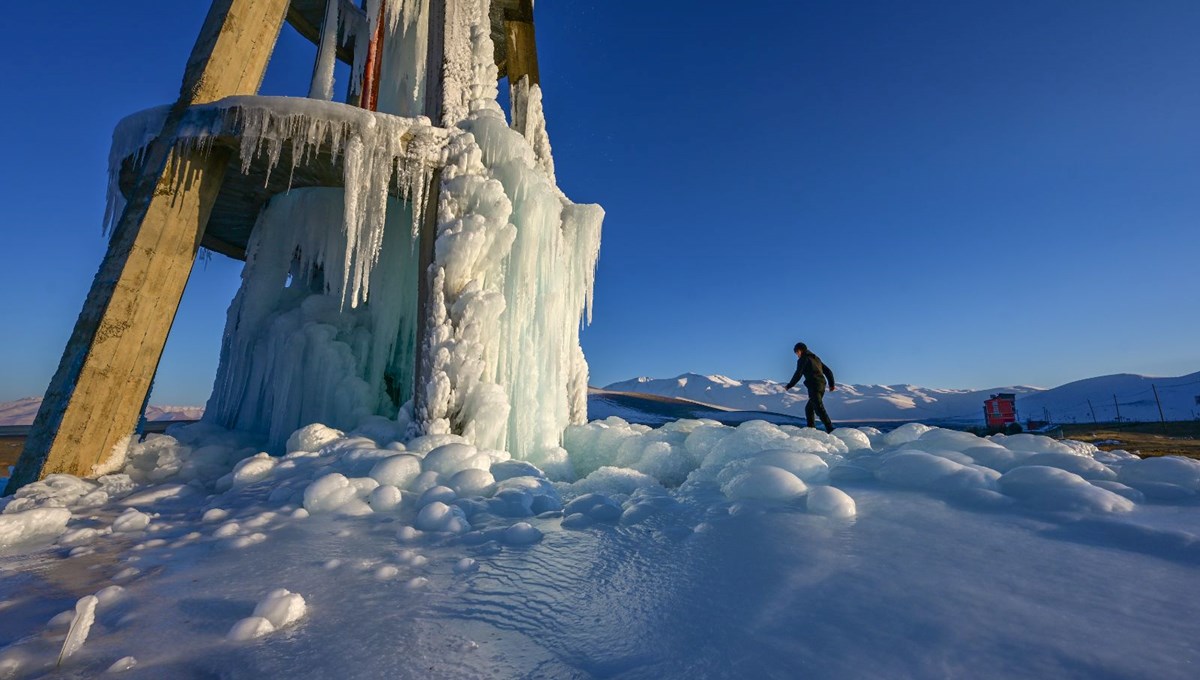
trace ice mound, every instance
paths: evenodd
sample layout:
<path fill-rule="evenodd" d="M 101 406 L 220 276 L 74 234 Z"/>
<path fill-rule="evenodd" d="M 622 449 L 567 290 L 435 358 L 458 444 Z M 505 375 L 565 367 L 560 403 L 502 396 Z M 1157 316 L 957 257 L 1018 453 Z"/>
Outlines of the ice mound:
<path fill-rule="evenodd" d="M 109 673 L 120 673 L 131 669 L 136 666 L 137 662 L 136 658 L 132 656 L 126 656 L 119 659 L 109 666 L 106 672 Z"/>
<path fill-rule="evenodd" d="M 1200 495 L 1200 462 L 1179 458 L 1141 460 L 1124 452 L 1102 452 L 1092 445 L 1033 435 L 979 437 L 973 434 L 911 423 L 885 434 L 871 428 L 840 428 L 831 435 L 816 430 L 754 421 L 731 427 L 710 421 L 681 420 L 657 429 L 631 425 L 616 417 L 568 429 L 564 440 L 573 468 L 583 479 L 561 487 L 568 500 L 594 492 L 616 500 L 633 519 L 645 518 L 647 509 L 633 509 L 628 497 L 636 491 L 657 487 L 678 495 L 692 495 L 714 485 L 730 500 L 789 504 L 818 488 L 822 490 L 805 504 L 814 514 L 851 515 L 859 510 L 836 494 L 846 492 L 836 487 L 874 482 L 992 508 L 1012 506 L 1038 512 L 1120 514 L 1147 500 L 1175 501 Z M 586 524 L 588 515 L 566 510 L 571 526 Z"/>
<path fill-rule="evenodd" d="M 50 507 L 46 508 L 37 508 L 11 513 L 0 514 L 0 550 L 23 543 L 41 540 L 51 539 L 63 533 L 72 515 L 70 510 L 63 508 Z"/>
<path fill-rule="evenodd" d="M 282 628 L 294 623 L 304 616 L 306 612 L 306 604 L 303 597 L 286 589 L 280 588 L 269 593 L 263 600 L 259 602 L 254 611 L 254 616 L 260 616 L 270 621 L 276 629 Z"/>
<path fill-rule="evenodd" d="M 305 488 L 303 496 L 304 508 L 311 513 L 341 511 L 351 515 L 365 507 L 370 511 L 363 498 L 375 489 L 365 490 L 340 473 L 334 472 L 321 477 Z"/>
<path fill-rule="evenodd" d="M 257 616 L 244 618 L 238 621 L 231 629 L 227 635 L 227 638 L 234 641 L 246 641 L 265 636 L 274 632 L 275 628 L 269 620 L 263 617 Z"/>
<path fill-rule="evenodd" d="M 422 471 L 421 458 L 415 455 L 407 454 L 399 454 L 385 458 L 374 465 L 368 475 L 381 484 L 393 486 L 402 489 L 407 487 Z"/>
<path fill-rule="evenodd" d="M 299 451 L 308 452 L 315 452 L 320 450 L 323 446 L 344 436 L 341 431 L 317 423 L 300 428 L 287 438 L 286 451 L 290 453 Z"/>
<path fill-rule="evenodd" d="M 586 493 L 570 501 L 563 509 L 564 515 L 568 518 L 575 516 L 585 516 L 592 520 L 604 522 L 615 522 L 622 516 L 623 510 L 621 505 L 607 496 L 597 493 Z"/>
<path fill-rule="evenodd" d="M 428 452 L 422 462 L 422 470 L 431 471 L 443 476 L 449 477 L 461 471 L 469 469 L 486 470 L 490 469 L 492 459 L 485 453 L 481 453 L 472 445 L 455 443 L 440 446 Z"/>
<path fill-rule="evenodd" d="M 133 508 L 128 508 L 120 515 L 115 519 L 112 525 L 112 531 L 116 533 L 135 532 L 145 530 L 148 526 L 151 520 L 150 516 Z"/>
<path fill-rule="evenodd" d="M 977 488 L 989 488 L 994 485 L 994 480 L 1000 476 L 998 472 L 980 466 L 966 465 L 947 458 L 916 450 L 903 450 L 896 453 L 885 456 L 875 473 L 878 479 L 887 483 L 910 488 L 956 489 Z"/>
<path fill-rule="evenodd" d="M 441 501 L 433 501 L 421 509 L 417 516 L 415 527 L 423 531 L 458 533 L 469 531 L 471 527 L 462 509 L 457 506 L 447 504 Z"/>
<path fill-rule="evenodd" d="M 256 605 L 253 615 L 240 620 L 231 628 L 226 637 L 234 641 L 246 641 L 269 635 L 279 629 L 292 625 L 306 614 L 306 604 L 303 597 L 286 589 L 281 588 L 272 591 Z"/>
<path fill-rule="evenodd" d="M 670 556 L 707 555 L 717 541 L 762 526 L 816 538 L 876 528 L 882 517 L 913 505 L 938 513 L 1033 513 L 1043 534 L 1097 535 L 1137 550 L 1185 561 L 1195 560 L 1197 536 L 1184 526 L 1153 527 L 1156 505 L 1192 501 L 1200 491 L 1200 462 L 1177 458 L 1143 459 L 1038 437 L 983 437 L 937 428 L 909 427 L 889 444 L 881 433 L 844 427 L 833 434 L 761 422 L 732 426 L 690 419 L 652 429 L 612 418 L 568 429 L 562 449 L 545 448 L 523 460 L 475 446 L 452 434 L 386 442 L 384 448 L 363 430 L 305 427 L 294 440 L 317 434 L 300 450 L 273 457 L 209 427 L 201 437 L 185 429 L 154 440 L 127 459 L 122 472 L 91 481 L 56 475 L 6 500 L 0 518 L 0 551 L 52 544 L 62 560 L 115 547 L 120 552 L 111 587 L 96 592 L 96 612 L 106 645 L 128 611 L 145 607 L 140 591 L 172 557 L 212 554 L 220 560 L 291 560 L 299 540 L 321 545 L 313 582 L 359 583 L 358 594 L 387 590 L 387 597 L 447 597 L 508 580 L 502 571 L 529 560 L 522 568 L 554 570 L 574 557 L 572 545 L 598 546 L 596 569 L 634 569 Z M 266 637 L 306 616 L 305 598 L 285 590 L 262 588 L 268 595 L 253 609 L 222 620 L 214 634 L 237 642 Z M 51 620 L 53 634 L 62 635 L 77 617 L 69 610 Z M 567 472 L 553 480 L 534 460 L 561 464 Z M 0 664 L 26 664 L 23 648 L 0 655 Z M 310 567 L 289 561 L 284 572 L 292 579 Z M 190 466 L 185 456 L 207 450 L 204 466 Z M 146 653 L 132 646 L 113 650 L 104 663 L 133 652 Z M 388 437 L 389 428 L 375 421 L 369 431 Z M 629 560 L 625 549 L 645 551 L 646 559 Z"/>
<path fill-rule="evenodd" d="M 1179 457 L 1159 457 L 1140 460 L 1136 459 L 1127 461 L 1121 464 L 1117 477 L 1118 481 L 1143 492 L 1148 496 L 1168 499 L 1192 497 L 1200 493 L 1200 461 Z"/>
<path fill-rule="evenodd" d="M 809 488 L 797 476 L 783 469 L 769 465 L 752 465 L 723 485 L 722 489 L 731 499 L 744 500 L 754 499 L 776 501 L 790 501 L 805 494 Z"/>
<path fill-rule="evenodd" d="M 829 486 L 817 486 L 810 489 L 806 497 L 806 506 L 809 513 L 842 519 L 854 517 L 857 512 L 856 505 L 852 497 L 837 488 Z"/>
<path fill-rule="evenodd" d="M 1106 489 L 1095 486 L 1079 475 L 1059 468 L 1031 465 L 1016 468 L 1004 474 L 998 481 L 1000 489 L 1007 495 L 1020 499 L 1031 507 L 1043 510 L 1110 512 L 1126 512 L 1133 509 L 1134 503 L 1128 499 Z"/>
<path fill-rule="evenodd" d="M 931 427 L 918 423 L 907 423 L 883 435 L 882 436 L 882 442 L 887 446 L 896 446 L 914 441 L 931 430 Z"/>

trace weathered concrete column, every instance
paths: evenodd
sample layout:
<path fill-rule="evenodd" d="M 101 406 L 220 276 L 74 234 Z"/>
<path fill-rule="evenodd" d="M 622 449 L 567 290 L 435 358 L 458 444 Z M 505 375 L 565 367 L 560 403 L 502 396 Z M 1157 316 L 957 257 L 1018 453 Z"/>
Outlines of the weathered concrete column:
<path fill-rule="evenodd" d="M 150 146 L 133 192 L 112 236 L 111 241 L 5 493 L 9 495 L 25 484 L 59 471 L 87 477 L 133 429 L 156 368 L 229 160 L 228 153 L 175 153 L 172 145 L 186 108 L 235 95 L 256 94 L 288 8 L 289 0 L 214 0 L 187 64 L 180 95 L 156 140 Z"/>
<path fill-rule="evenodd" d="M 440 196 L 441 168 L 437 168 L 431 175 L 424 208 L 424 219 L 418 234 L 418 308 L 413 397 L 414 420 L 420 425 L 428 420 L 427 388 L 432 374 L 432 357 L 427 355 L 426 344 L 429 328 L 430 300 L 434 275 L 432 269 L 434 259 Z M 436 125 L 441 125 L 444 111 L 444 77 L 446 0 L 430 0 L 428 44 L 426 72 L 424 114 Z"/>
<path fill-rule="evenodd" d="M 518 0 L 515 7 L 504 9 L 504 26 L 506 42 L 505 70 L 510 87 L 511 127 L 527 138 L 537 151 L 538 147 L 535 138 L 539 131 L 530 129 L 529 109 L 531 89 L 540 83 L 533 19 L 533 0 Z M 543 161 L 552 169 L 552 162 L 548 156 Z"/>
<path fill-rule="evenodd" d="M 535 38 L 532 0 L 518 0 L 516 9 L 505 9 L 504 20 L 506 43 L 506 74 L 511 86 L 519 82 L 523 77 L 528 76 L 530 85 L 540 84 L 540 79 Z"/>

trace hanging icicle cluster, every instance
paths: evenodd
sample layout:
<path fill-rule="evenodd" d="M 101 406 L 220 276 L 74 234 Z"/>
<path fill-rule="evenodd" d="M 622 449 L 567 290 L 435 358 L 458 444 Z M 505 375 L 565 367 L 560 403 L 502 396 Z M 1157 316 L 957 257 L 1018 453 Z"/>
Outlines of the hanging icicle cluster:
<path fill-rule="evenodd" d="M 431 0 L 368 1 L 365 20 L 352 27 L 329 13 L 325 24 L 337 27 L 338 37 L 322 37 L 321 54 L 349 30 L 361 41 L 383 28 L 378 113 L 326 100 L 324 65 L 313 82 L 320 98 L 237 97 L 190 110 L 178 143 L 202 150 L 236 136 L 243 173 L 265 158 L 268 172 L 292 171 L 322 153 L 342 167 L 345 189 L 300 189 L 272 198 L 253 230 L 242 287 L 229 312 L 220 369 L 206 418 L 222 425 L 261 432 L 277 447 L 294 428 L 317 421 L 346 429 L 371 416 L 386 415 L 420 433 L 458 433 L 479 445 L 539 461 L 561 456 L 560 441 L 566 426 L 586 420 L 587 365 L 578 341 L 581 325 L 589 320 L 603 209 L 570 202 L 557 186 L 539 87 L 524 80 L 514 84 L 512 126 L 498 103 L 488 0 L 446 0 L 441 121 L 423 118 Z M 110 172 L 109 220 L 120 213 L 119 175 L 123 164 L 160 131 L 165 109 L 124 120 L 115 133 Z M 417 271 L 416 246 L 432 170 L 442 168 L 433 263 L 428 271 Z M 418 280 L 425 275 L 431 283 L 423 338 L 416 338 Z M 399 404 L 419 390 L 420 412 Z M 425 365 L 413 366 L 418 342 Z M 278 168 L 287 150 L 293 167 Z"/>

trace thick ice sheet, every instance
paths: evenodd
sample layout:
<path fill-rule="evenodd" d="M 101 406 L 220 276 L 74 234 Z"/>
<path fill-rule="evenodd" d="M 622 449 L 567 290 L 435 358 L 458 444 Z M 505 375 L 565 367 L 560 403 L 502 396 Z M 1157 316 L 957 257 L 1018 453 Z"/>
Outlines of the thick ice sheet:
<path fill-rule="evenodd" d="M 0 566 L 1 673 L 35 677 L 55 662 L 79 599 L 96 594 L 95 622 L 85 642 L 64 663 L 64 677 L 88 677 L 132 656 L 129 677 L 395 676 L 402 677 L 843 677 L 1189 677 L 1200 656 L 1193 642 L 1200 628 L 1191 588 L 1200 558 L 1200 464 L 1180 458 L 1147 460 L 1039 437 L 990 438 L 913 425 L 888 433 L 840 429 L 837 436 L 757 421 L 730 428 L 707 421 L 682 421 L 652 430 L 613 419 L 572 429 L 562 458 L 535 466 L 443 436 L 401 441 L 377 420 L 348 435 L 316 424 L 290 436 L 288 457 L 255 456 L 238 435 L 199 424 L 130 447 L 124 474 L 89 482 L 58 476 L 2 502 L 6 519 L 41 508 L 68 508 L 67 531 L 7 547 Z"/>

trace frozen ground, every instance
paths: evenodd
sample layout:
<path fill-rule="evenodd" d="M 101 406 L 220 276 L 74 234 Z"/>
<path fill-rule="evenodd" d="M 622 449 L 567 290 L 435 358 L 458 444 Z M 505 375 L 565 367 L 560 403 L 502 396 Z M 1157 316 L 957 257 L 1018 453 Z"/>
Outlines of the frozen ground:
<path fill-rule="evenodd" d="M 290 438 L 287 457 L 258 456 L 237 437 L 205 425 L 189 426 L 131 447 L 122 472 L 93 483 L 57 476 L 0 503 L 0 677 L 38 677 L 51 671 L 70 637 L 57 677 L 92 677 L 108 670 L 139 678 L 241 677 L 647 677 L 1054 677 L 1191 678 L 1200 662 L 1200 618 L 1193 590 L 1200 558 L 1200 463 L 1184 459 L 1147 460 L 1027 435 L 990 439 L 910 424 L 890 433 L 844 429 L 837 436 L 757 421 L 730 428 L 707 421 L 679 421 L 654 430 L 612 419 L 568 430 L 565 451 L 543 451 L 534 466 L 439 437 L 397 443 L 398 427 L 376 418 L 352 436 L 313 426 Z"/>

